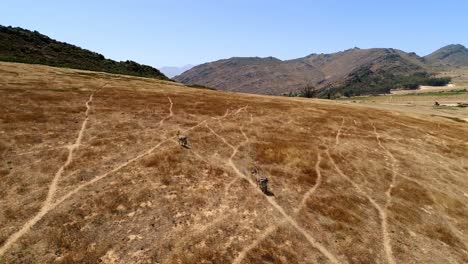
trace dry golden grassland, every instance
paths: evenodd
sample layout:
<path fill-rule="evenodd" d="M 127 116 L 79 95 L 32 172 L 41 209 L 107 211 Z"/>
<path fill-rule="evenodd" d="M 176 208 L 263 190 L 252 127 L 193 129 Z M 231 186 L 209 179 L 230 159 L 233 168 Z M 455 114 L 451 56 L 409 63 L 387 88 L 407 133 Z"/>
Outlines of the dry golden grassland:
<path fill-rule="evenodd" d="M 32 65 L 0 63 L 0 259 L 1 263 L 468 263 L 468 124 L 430 116 L 418 117 L 356 105 L 349 105 L 328 101 L 259 96 L 195 89 L 169 82 Z M 272 196 L 266 196 L 259 190 L 250 171 L 255 165 L 269 178 Z M 190 150 L 177 145 L 177 130 L 189 138 Z"/>

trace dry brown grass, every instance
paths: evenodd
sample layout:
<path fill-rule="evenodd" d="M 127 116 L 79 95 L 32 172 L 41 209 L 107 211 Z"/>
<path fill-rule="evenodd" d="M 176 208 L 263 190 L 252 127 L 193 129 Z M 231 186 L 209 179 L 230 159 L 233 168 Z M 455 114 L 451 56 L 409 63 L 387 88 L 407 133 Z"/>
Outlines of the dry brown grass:
<path fill-rule="evenodd" d="M 56 204 L 0 257 L 0 263 L 109 263 L 112 258 L 118 263 L 228 263 L 242 255 L 241 263 L 327 263 L 331 260 L 308 239 L 309 234 L 341 263 L 385 263 L 389 260 L 383 248 L 382 219 L 371 199 L 388 214 L 388 234 L 396 263 L 439 263 L 442 259 L 456 263 L 467 263 L 468 211 L 467 181 L 468 147 L 466 137 L 468 130 L 465 124 L 425 117 L 419 118 L 364 107 L 338 104 L 327 101 L 234 94 L 189 88 L 175 84 L 140 78 L 132 78 L 40 66 L 0 63 L 1 80 L 0 139 L 0 247 L 41 209 L 54 175 L 70 154 L 65 146 L 74 143 L 85 117 L 85 101 L 95 92 L 81 144 L 73 153 L 73 158 L 60 177 L 52 202 Z M 272 195 L 269 200 L 252 185 L 250 171 L 256 165 L 269 178 Z M 188 136 L 192 149 L 181 148 L 175 141 L 177 129 Z M 232 164 L 247 178 L 240 178 L 229 162 L 235 148 Z M 386 194 L 394 175 L 396 180 L 388 198 Z M 393 155 L 394 159 L 379 145 L 378 140 Z M 355 185 L 338 173 L 339 168 Z M 272 228 L 272 232 L 262 238 L 262 234 Z M 171 116 L 169 98 L 173 103 Z M 318 153 L 322 159 L 317 166 Z M 287 222 L 285 214 L 293 219 Z"/>

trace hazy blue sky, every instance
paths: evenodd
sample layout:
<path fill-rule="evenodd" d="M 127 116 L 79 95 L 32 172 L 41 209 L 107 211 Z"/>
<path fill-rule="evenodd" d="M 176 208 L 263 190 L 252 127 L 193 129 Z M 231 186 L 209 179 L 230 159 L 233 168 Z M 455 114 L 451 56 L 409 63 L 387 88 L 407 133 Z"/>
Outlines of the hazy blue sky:
<path fill-rule="evenodd" d="M 442 46 L 453 43 L 468 45 L 468 1 L 464 0 L 352 0 L 303 1 L 285 0 L 192 0 L 152 1 L 148 0 L 108 1 L 86 0 L 74 1 L 28 0 L 0 0 L 0 24 L 18 26 L 38 31 L 53 38 L 101 53 L 110 58 L 119 60 L 130 59 L 157 67 L 174 65 L 195 64 L 236 56 L 273 56 L 282 59 L 301 57 L 313 53 L 329 53 L 351 48 L 392 47 L 425 55 Z"/>

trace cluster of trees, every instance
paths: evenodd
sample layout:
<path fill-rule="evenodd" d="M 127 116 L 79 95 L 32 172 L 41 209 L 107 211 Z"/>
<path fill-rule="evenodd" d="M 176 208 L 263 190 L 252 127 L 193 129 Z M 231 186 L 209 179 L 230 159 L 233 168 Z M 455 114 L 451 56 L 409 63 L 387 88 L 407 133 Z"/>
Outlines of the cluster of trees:
<path fill-rule="evenodd" d="M 396 83 L 394 88 L 412 89 L 410 90 L 418 89 L 420 85 L 435 86 L 444 86 L 451 82 L 451 78 L 449 77 L 444 77 L 440 78 L 436 77 L 433 77 L 429 74 L 425 72 L 420 72 L 422 73 L 416 73 L 412 75 L 408 76 L 400 76 L 398 82 Z"/>
<path fill-rule="evenodd" d="M 291 97 L 297 97 L 314 98 L 318 97 L 319 92 L 318 88 L 309 83 L 309 84 L 306 85 L 297 92 L 289 92 L 288 96 Z"/>
<path fill-rule="evenodd" d="M 339 97 L 344 96 L 348 97 L 364 95 L 369 95 L 388 94 L 393 89 L 418 89 L 420 85 L 439 86 L 446 86 L 452 79 L 447 77 L 441 78 L 433 77 L 432 75 L 426 72 L 419 72 L 408 75 L 399 75 L 388 73 L 375 73 L 369 70 L 364 69 L 353 74 L 343 85 L 324 90 L 319 93 L 319 97 L 325 98 L 334 97 Z"/>
<path fill-rule="evenodd" d="M 296 92 L 290 92 L 287 96 L 294 97 L 317 98 L 325 98 L 329 99 L 338 98 L 342 96 L 349 97 L 364 95 L 374 95 L 390 93 L 391 89 L 418 89 L 420 85 L 437 86 L 446 86 L 452 79 L 448 77 L 439 78 L 435 77 L 425 72 L 420 72 L 409 75 L 379 74 L 373 74 L 372 72 L 364 70 L 356 73 L 342 86 L 320 89 L 310 84 L 305 85 L 303 88 Z"/>
<path fill-rule="evenodd" d="M 215 88 L 209 87 L 204 85 L 194 84 L 187 84 L 189 85 L 185 85 L 192 88 L 201 89 L 216 90 Z"/>

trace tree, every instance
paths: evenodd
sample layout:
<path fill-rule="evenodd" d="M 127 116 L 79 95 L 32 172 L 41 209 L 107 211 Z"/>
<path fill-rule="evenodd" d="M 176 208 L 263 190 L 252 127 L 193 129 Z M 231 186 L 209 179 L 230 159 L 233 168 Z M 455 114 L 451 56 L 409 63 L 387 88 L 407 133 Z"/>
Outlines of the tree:
<path fill-rule="evenodd" d="M 309 98 L 313 98 L 317 97 L 318 92 L 317 88 L 310 84 L 307 84 L 305 87 L 304 86 L 300 92 L 301 96 L 304 97 Z"/>

